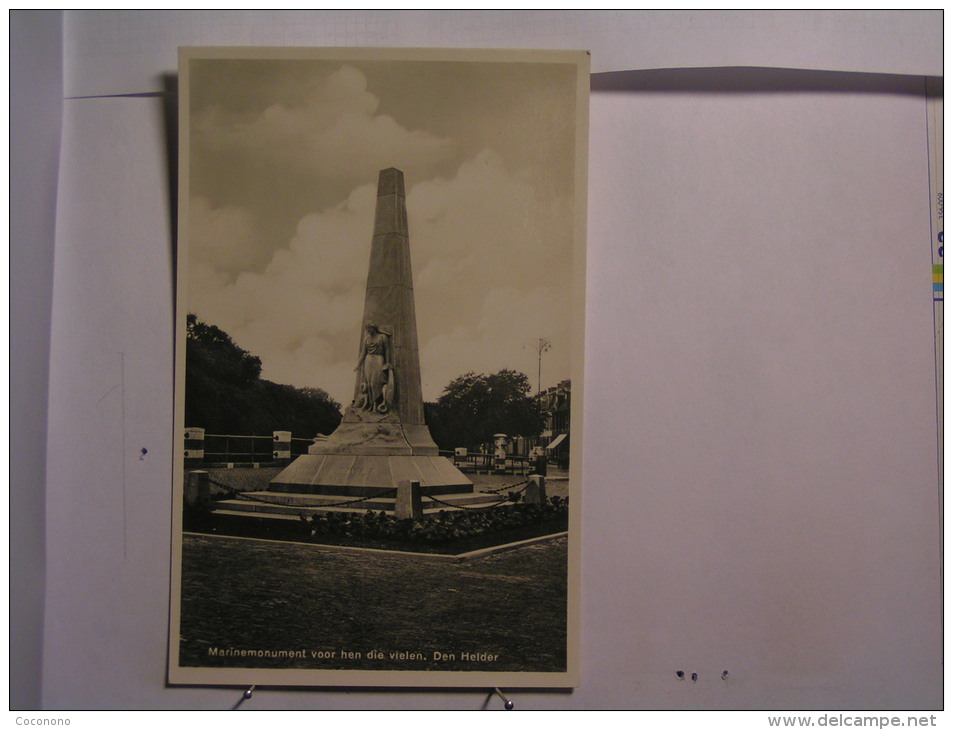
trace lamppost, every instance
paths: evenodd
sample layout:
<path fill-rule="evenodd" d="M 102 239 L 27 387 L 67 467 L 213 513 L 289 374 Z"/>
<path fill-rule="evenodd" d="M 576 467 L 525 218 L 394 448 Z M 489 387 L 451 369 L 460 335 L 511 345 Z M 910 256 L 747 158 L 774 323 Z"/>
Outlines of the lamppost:
<path fill-rule="evenodd" d="M 538 363 L 537 386 L 537 416 L 539 427 L 542 431 L 543 424 L 542 419 L 541 386 L 541 363 L 542 355 L 545 351 L 549 350 L 551 346 L 549 341 L 540 337 L 538 340 Z M 546 460 L 544 456 L 537 457 L 536 472 L 545 476 L 546 470 Z M 540 440 L 536 444 L 541 445 Z M 543 452 L 537 452 L 538 454 Z"/>
<path fill-rule="evenodd" d="M 543 352 L 547 351 L 551 348 L 550 341 L 539 337 L 538 342 L 538 385 L 537 392 L 538 398 L 541 393 L 541 360 Z"/>

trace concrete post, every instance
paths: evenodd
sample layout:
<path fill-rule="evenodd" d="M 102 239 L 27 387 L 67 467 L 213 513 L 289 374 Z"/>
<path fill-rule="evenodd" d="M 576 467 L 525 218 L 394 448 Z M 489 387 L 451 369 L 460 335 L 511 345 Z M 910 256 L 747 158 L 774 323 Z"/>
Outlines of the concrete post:
<path fill-rule="evenodd" d="M 529 483 L 524 493 L 524 502 L 528 504 L 541 504 L 545 503 L 547 499 L 545 485 L 545 477 L 541 475 L 535 474 L 529 477 Z"/>
<path fill-rule="evenodd" d="M 184 499 L 186 507 L 202 507 L 207 506 L 210 502 L 210 495 L 209 476 L 208 472 L 201 470 L 188 472 L 186 484 Z"/>
<path fill-rule="evenodd" d="M 274 444 L 273 457 L 276 460 L 290 460 L 291 456 L 291 439 L 292 435 L 290 431 L 273 431 Z"/>
<path fill-rule="evenodd" d="M 190 427 L 185 428 L 184 445 L 184 463 L 186 468 L 201 466 L 204 460 L 204 452 L 205 428 Z"/>
<path fill-rule="evenodd" d="M 413 481 L 403 480 L 398 483 L 396 502 L 395 500 L 395 517 L 399 519 L 411 519 L 418 520 L 423 518 L 423 512 L 419 481 Z"/>
<path fill-rule="evenodd" d="M 538 474 L 545 477 L 547 473 L 547 462 L 548 460 L 546 455 L 538 455 L 535 460 L 534 473 Z"/>

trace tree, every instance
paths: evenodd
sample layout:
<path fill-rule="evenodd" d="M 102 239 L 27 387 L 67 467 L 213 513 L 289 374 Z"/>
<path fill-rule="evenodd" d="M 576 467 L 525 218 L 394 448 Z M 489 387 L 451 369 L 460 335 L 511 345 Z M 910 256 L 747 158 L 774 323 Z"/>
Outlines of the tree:
<path fill-rule="evenodd" d="M 425 403 L 425 413 L 432 436 L 441 449 L 450 449 L 461 446 L 472 448 L 492 440 L 493 434 L 501 432 L 511 436 L 537 436 L 540 430 L 540 422 L 535 402 L 529 395 L 531 388 L 528 376 L 518 371 L 504 369 L 496 373 L 488 375 L 469 372 L 456 378 L 447 385 L 436 403 Z"/>
<path fill-rule="evenodd" d="M 230 336 L 218 327 L 200 321 L 191 313 L 187 315 L 185 407 L 186 426 L 203 427 L 209 433 L 243 435 L 268 435 L 277 430 L 286 430 L 303 437 L 311 437 L 319 433 L 328 434 L 336 428 L 341 419 L 340 406 L 324 391 L 318 388 L 298 388 L 261 379 L 261 360 L 234 343 Z"/>
<path fill-rule="evenodd" d="M 261 360 L 236 345 L 228 334 L 216 326 L 207 324 L 198 320 L 195 314 L 189 313 L 187 317 L 187 363 L 191 358 L 191 364 L 214 374 L 215 379 L 222 383 L 229 383 L 240 387 L 247 386 L 259 379 L 261 371 Z"/>

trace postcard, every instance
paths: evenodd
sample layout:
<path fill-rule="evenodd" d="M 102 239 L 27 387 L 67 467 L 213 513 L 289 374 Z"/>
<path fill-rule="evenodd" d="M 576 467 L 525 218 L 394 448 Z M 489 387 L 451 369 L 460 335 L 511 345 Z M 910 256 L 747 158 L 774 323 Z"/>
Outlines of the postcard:
<path fill-rule="evenodd" d="M 173 555 L 169 675 L 172 684 L 514 687 L 572 687 L 579 683 L 580 546 L 589 59 L 585 52 L 405 49 L 197 48 L 180 50 L 176 401 L 176 431 L 183 444 L 173 481 Z"/>

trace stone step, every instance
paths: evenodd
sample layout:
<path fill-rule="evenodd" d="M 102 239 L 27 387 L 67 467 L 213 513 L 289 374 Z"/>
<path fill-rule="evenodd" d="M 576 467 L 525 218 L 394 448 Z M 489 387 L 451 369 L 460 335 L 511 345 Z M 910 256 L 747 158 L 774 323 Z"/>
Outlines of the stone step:
<path fill-rule="evenodd" d="M 267 492 L 247 492 L 244 496 L 222 501 L 220 504 L 227 504 L 234 508 L 250 511 L 267 511 L 297 514 L 303 510 L 326 509 L 338 509 L 365 512 L 369 510 L 377 511 L 381 510 L 390 511 L 394 509 L 395 498 L 391 496 L 366 499 L 341 495 L 323 495 Z"/>
<path fill-rule="evenodd" d="M 361 500 L 357 498 L 340 495 L 323 495 L 292 493 L 278 493 L 269 491 L 247 492 L 250 500 L 239 499 L 239 501 L 261 504 L 266 503 L 293 506 L 297 508 L 324 508 L 335 505 L 361 511 L 374 510 L 393 510 L 396 497 L 392 492 L 389 496 L 384 496 Z M 437 496 L 422 495 L 422 500 L 425 507 L 430 503 L 438 504 L 443 501 L 454 506 L 487 504 L 497 502 L 502 498 L 494 494 L 474 493 L 456 493 Z"/>
<path fill-rule="evenodd" d="M 330 511 L 362 514 L 368 511 L 394 512 L 395 499 L 383 497 L 359 501 L 340 496 L 262 492 L 245 493 L 254 499 L 232 499 L 216 501 L 214 512 L 222 514 L 236 514 L 281 517 L 296 519 L 303 513 Z M 441 495 L 438 502 L 426 496 L 422 498 L 424 513 L 430 514 L 445 510 L 457 510 L 497 505 L 501 499 L 497 494 L 465 494 Z"/>
<path fill-rule="evenodd" d="M 248 517 L 253 517 L 272 520 L 280 520 L 296 522 L 300 522 L 300 517 L 296 515 L 261 513 L 253 513 L 245 511 L 225 509 L 216 509 L 212 512 L 217 515 L 223 515 L 247 518 Z"/>
<path fill-rule="evenodd" d="M 254 499 L 283 504 L 292 504 L 300 506 L 325 506 L 330 503 L 347 502 L 354 502 L 358 498 L 339 495 L 323 495 L 296 493 L 286 493 L 267 491 L 257 491 L 244 493 Z M 434 495 L 435 499 L 462 504 L 477 503 L 492 501 L 498 501 L 501 497 L 493 493 L 478 493 L 459 493 Z M 366 504 L 374 502 L 392 505 L 396 497 L 392 490 L 387 495 L 361 501 L 357 504 Z M 432 498 L 425 493 L 422 497 L 425 502 Z"/>

